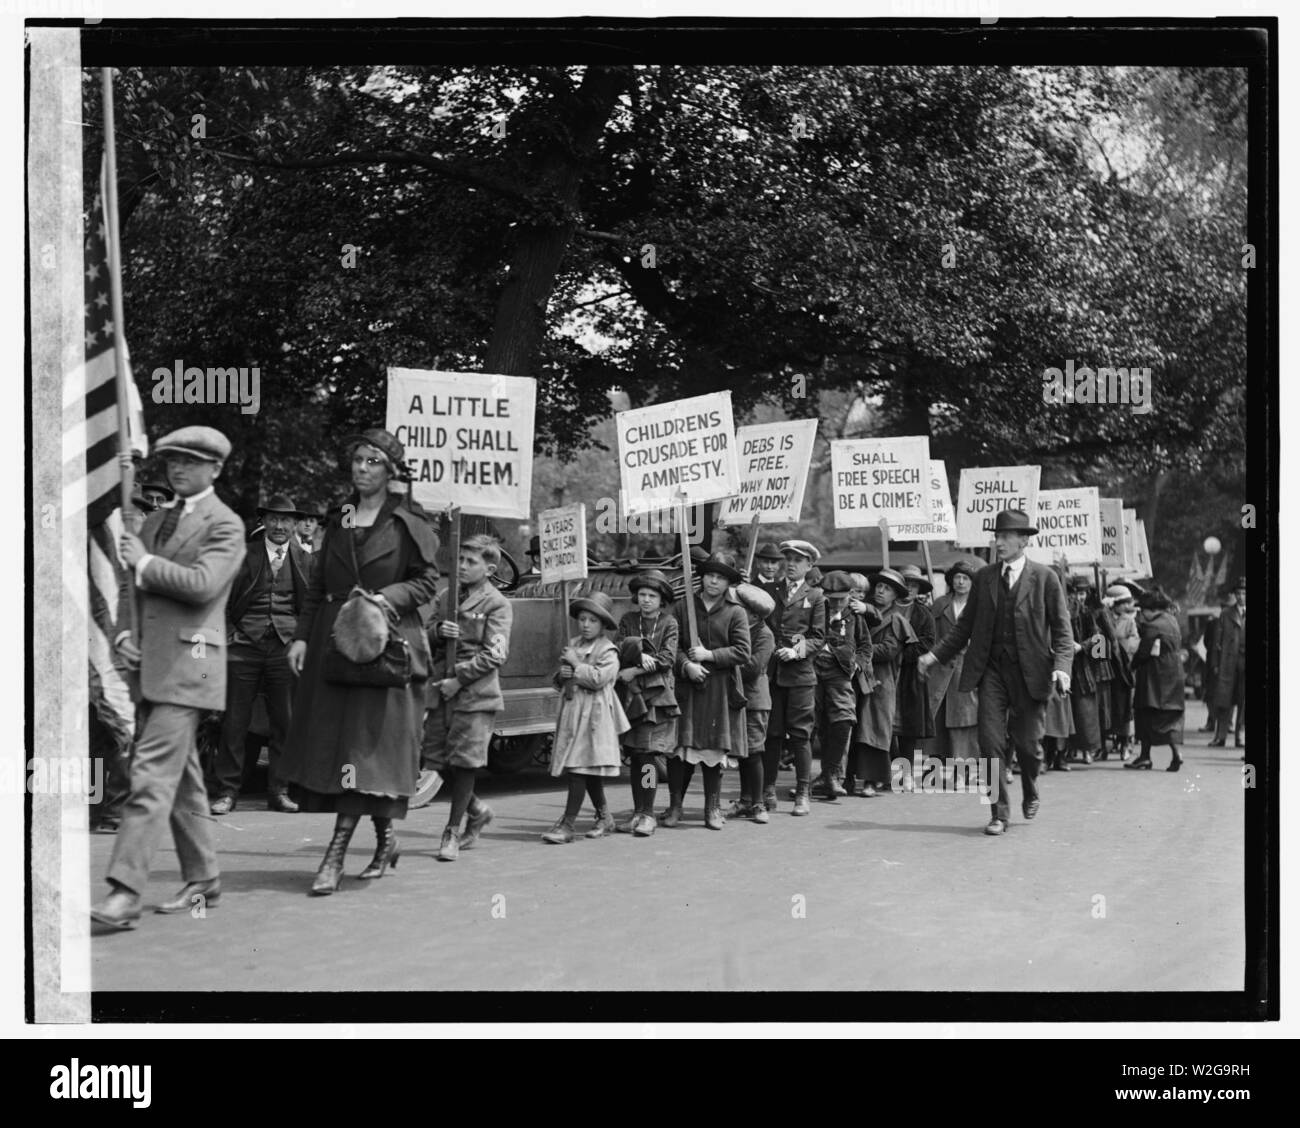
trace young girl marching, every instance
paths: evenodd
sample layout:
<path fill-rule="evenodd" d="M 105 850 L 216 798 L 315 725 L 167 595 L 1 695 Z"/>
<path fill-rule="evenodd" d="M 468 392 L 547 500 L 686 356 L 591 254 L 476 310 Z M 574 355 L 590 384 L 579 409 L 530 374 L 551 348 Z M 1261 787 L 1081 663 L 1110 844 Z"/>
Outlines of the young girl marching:
<path fill-rule="evenodd" d="M 742 580 L 732 553 L 718 552 L 695 566 L 701 577 L 701 592 L 697 597 L 688 594 L 677 611 L 679 638 L 677 695 L 681 711 L 676 749 L 668 762 L 670 806 L 659 821 L 666 827 L 676 827 L 681 820 L 684 795 L 697 764 L 702 764 L 705 790 L 705 826 L 712 830 L 721 830 L 725 822 L 721 811 L 721 775 L 726 756 L 746 748 L 745 697 L 740 668 L 750 659 L 751 642 L 745 610 L 725 598 L 731 585 Z M 699 640 L 690 639 L 685 600 L 693 598 Z"/>
<path fill-rule="evenodd" d="M 618 675 L 617 692 L 631 727 L 623 736 L 623 747 L 630 760 L 633 810 L 629 818 L 615 826 L 617 831 L 646 838 L 656 830 L 654 807 L 657 788 L 656 756 L 670 754 L 676 746 L 678 708 L 674 687 L 674 667 L 678 646 L 678 623 L 668 608 L 673 602 L 673 588 L 662 571 L 651 570 L 633 578 L 628 585 L 638 606 L 621 618 L 614 640 L 618 649 L 621 668 Z"/>
<path fill-rule="evenodd" d="M 586 837 L 601 838 L 615 830 L 604 791 L 604 777 L 617 777 L 620 770 L 619 738 L 630 726 L 613 688 L 619 669 L 618 649 L 603 631 L 617 626 L 609 596 L 599 592 L 572 599 L 569 615 L 577 620 L 578 633 L 564 650 L 555 683 L 561 694 L 550 768 L 552 776 L 568 776 L 568 798 L 563 816 L 542 838 L 546 843 L 561 844 L 574 841 L 575 823 L 585 795 L 591 798 L 597 819 Z"/>

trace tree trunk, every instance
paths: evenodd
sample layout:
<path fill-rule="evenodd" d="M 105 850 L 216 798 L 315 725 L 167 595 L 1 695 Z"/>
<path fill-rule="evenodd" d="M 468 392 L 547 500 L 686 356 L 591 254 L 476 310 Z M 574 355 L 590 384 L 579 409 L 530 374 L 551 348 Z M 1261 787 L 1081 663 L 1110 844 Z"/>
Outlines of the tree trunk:
<path fill-rule="evenodd" d="M 543 200 L 553 201 L 557 212 L 565 217 L 554 222 L 531 221 L 521 225 L 510 263 L 509 274 L 499 298 L 485 362 L 488 372 L 533 376 L 545 330 L 545 315 L 558 271 L 575 229 L 574 209 L 578 201 L 584 162 L 593 155 L 618 96 L 628 82 L 628 72 L 619 68 L 589 66 L 558 131 L 572 140 L 569 149 L 553 148 L 540 160 L 536 178 Z"/>

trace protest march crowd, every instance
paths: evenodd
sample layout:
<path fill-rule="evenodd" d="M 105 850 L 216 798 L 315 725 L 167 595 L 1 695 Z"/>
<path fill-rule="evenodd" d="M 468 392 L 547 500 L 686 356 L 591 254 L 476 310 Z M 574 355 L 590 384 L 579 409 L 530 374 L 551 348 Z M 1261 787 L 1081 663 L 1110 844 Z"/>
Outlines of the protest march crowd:
<path fill-rule="evenodd" d="M 606 592 L 580 588 L 568 602 L 573 631 L 552 667 L 558 705 L 549 770 L 568 787 L 564 813 L 541 838 L 550 845 L 623 833 L 640 839 L 683 824 L 697 766 L 701 775 L 705 828 L 720 832 L 729 818 L 765 825 L 788 799 L 792 816 L 811 815 L 815 805 L 934 788 L 977 792 L 990 809 L 986 835 L 1007 832 L 1014 774 L 1020 774 L 1023 819 L 1038 815 L 1040 770 L 1071 771 L 1071 760 L 1117 757 L 1130 770 L 1152 769 L 1154 750 L 1169 747 L 1168 772 L 1180 769 L 1184 713 L 1183 645 L 1174 606 L 1157 585 L 1109 584 L 1025 554 L 1038 529 L 1028 511 L 1007 506 L 987 519 L 990 562 L 965 557 L 947 566 L 943 596 L 917 565 L 857 572 L 819 568 L 822 552 L 806 538 L 759 544 L 756 516 L 749 564 L 731 552 L 694 550 L 674 562 L 638 570 L 627 585 L 635 606 L 620 616 Z M 334 831 L 309 891 L 324 896 L 339 889 L 348 844 L 363 818 L 374 826 L 376 853 L 357 879 L 381 879 L 402 857 L 395 825 L 407 815 L 410 799 L 436 772 L 449 802 L 438 858 L 450 862 L 483 842 L 494 813 L 474 792 L 503 703 L 499 673 L 511 652 L 512 604 L 494 582 L 503 554 L 495 537 L 452 535 L 454 574 L 440 594 L 433 513 L 414 498 L 405 447 L 392 431 L 374 428 L 344 440 L 352 496 L 331 518 L 275 493 L 258 512 L 262 525 L 253 538 L 213 489 L 231 445 L 215 428 L 189 425 L 156 443 L 169 481 L 143 483 L 144 525 L 121 535 L 122 605 L 135 601 L 137 630 L 118 633 L 117 658 L 134 680 L 138 725 L 108 875 L 110 891 L 90 912 L 101 927 L 129 929 L 140 919 L 151 860 L 170 827 L 185 886 L 155 911 L 169 914 L 218 904 L 222 885 L 210 827 L 237 802 L 254 696 L 264 696 L 271 729 L 270 808 L 335 814 Z M 1216 640 L 1228 688 L 1215 698 L 1221 744 L 1244 683 L 1244 580 Z M 222 712 L 221 742 L 210 763 L 201 763 L 196 741 L 201 718 Z M 629 763 L 630 810 L 619 818 L 610 790 Z M 736 769 L 736 796 L 724 813 L 724 773 Z M 726 454 L 722 440 L 694 453 L 707 464 Z M 580 832 L 578 818 L 589 800 L 595 821 Z M 793 789 L 782 794 L 779 775 L 793 767 Z M 733 479 L 715 496 L 745 494 Z M 667 777 L 667 804 L 658 809 L 661 773 Z"/>

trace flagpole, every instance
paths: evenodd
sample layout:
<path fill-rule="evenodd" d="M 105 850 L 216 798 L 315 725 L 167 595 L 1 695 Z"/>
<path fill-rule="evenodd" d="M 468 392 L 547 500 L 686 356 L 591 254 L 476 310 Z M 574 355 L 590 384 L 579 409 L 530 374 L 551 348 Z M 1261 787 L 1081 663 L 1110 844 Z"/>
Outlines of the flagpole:
<path fill-rule="evenodd" d="M 119 455 L 127 455 L 120 463 L 120 500 L 123 528 L 132 531 L 134 467 L 129 457 L 131 453 L 129 426 L 130 401 L 123 305 L 118 212 L 114 106 L 111 68 L 104 67 L 101 72 L 104 131 L 105 180 L 103 192 L 110 280 L 110 292 L 114 331 L 116 398 Z M 128 620 L 124 627 L 130 630 L 134 641 L 137 631 L 135 599 L 126 600 Z"/>

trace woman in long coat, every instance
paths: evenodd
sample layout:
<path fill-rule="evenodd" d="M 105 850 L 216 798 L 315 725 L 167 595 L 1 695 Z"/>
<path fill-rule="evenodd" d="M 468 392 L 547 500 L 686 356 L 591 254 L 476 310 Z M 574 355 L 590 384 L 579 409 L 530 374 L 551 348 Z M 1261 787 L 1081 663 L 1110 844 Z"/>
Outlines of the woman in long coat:
<path fill-rule="evenodd" d="M 1100 607 L 1090 595 L 1093 591 L 1093 583 L 1086 575 L 1076 574 L 1069 578 L 1069 607 L 1072 632 L 1075 640 L 1075 650 L 1071 673 L 1070 700 L 1075 732 L 1070 744 L 1085 764 L 1092 763 L 1093 754 L 1100 751 L 1102 743 L 1102 730 L 1100 722 L 1099 679 L 1102 651 L 1097 639 L 1102 635 L 1099 619 Z"/>
<path fill-rule="evenodd" d="M 303 811 L 336 811 L 335 829 L 311 892 L 331 894 L 339 884 L 348 843 L 361 816 L 368 815 L 374 820 L 378 842 L 375 858 L 360 877 L 380 877 L 393 851 L 392 820 L 404 818 L 418 775 L 425 692 L 430 663 L 427 638 L 417 608 L 433 598 L 438 574 L 434 559 L 438 541 L 425 511 L 408 498 L 389 492 L 389 483 L 403 466 L 404 448 L 390 433 L 377 428 L 346 440 L 354 492 L 338 517 L 328 524 L 287 659 L 298 680 L 291 727 L 282 758 L 282 772 Z M 412 678 L 408 685 L 390 688 L 326 682 L 324 664 L 335 622 L 354 585 L 381 596 L 396 617 L 395 628 L 410 646 Z"/>
<path fill-rule="evenodd" d="M 907 583 L 908 595 L 899 605 L 911 625 L 916 640 L 904 646 L 897 684 L 897 702 L 894 724 L 893 755 L 906 761 L 909 766 L 902 774 L 903 790 L 911 791 L 914 785 L 911 767 L 917 744 L 936 735 L 928 685 L 917 671 L 917 659 L 931 649 L 935 642 L 935 621 L 931 608 L 922 600 L 932 591 L 933 587 L 917 565 L 907 565 L 899 573 Z"/>
<path fill-rule="evenodd" d="M 907 616 L 898 601 L 908 594 L 907 582 L 893 569 L 884 569 L 875 576 L 873 598 L 880 620 L 871 624 L 869 632 L 870 645 L 859 652 L 859 716 L 850 757 L 851 766 L 845 778 L 846 792 L 867 797 L 875 797 L 878 788 L 888 788 L 891 775 L 890 753 L 897 697 L 897 684 L 904 646 L 916 639 Z M 854 788 L 855 777 L 864 780 L 864 789 L 858 793 Z"/>
<path fill-rule="evenodd" d="M 1133 662 L 1136 678 L 1134 701 L 1135 728 L 1141 747 L 1139 758 L 1124 767 L 1132 769 L 1151 769 L 1151 745 L 1168 744 L 1173 756 L 1167 771 L 1178 771 L 1182 762 L 1178 747 L 1183 741 L 1185 698 L 1185 682 L 1181 646 L 1181 633 L 1169 599 L 1158 588 L 1140 597 L 1138 618 L 1139 646 Z"/>
<path fill-rule="evenodd" d="M 978 718 L 978 690 L 960 691 L 966 647 L 947 665 L 937 665 L 930 670 L 928 681 L 930 707 L 934 717 L 935 731 L 933 755 L 947 764 L 955 758 L 977 759 L 979 755 L 977 722 Z M 935 601 L 933 608 L 936 642 L 940 642 L 955 625 L 966 606 L 974 577 L 982 564 L 960 559 L 945 572 L 949 592 Z"/>

